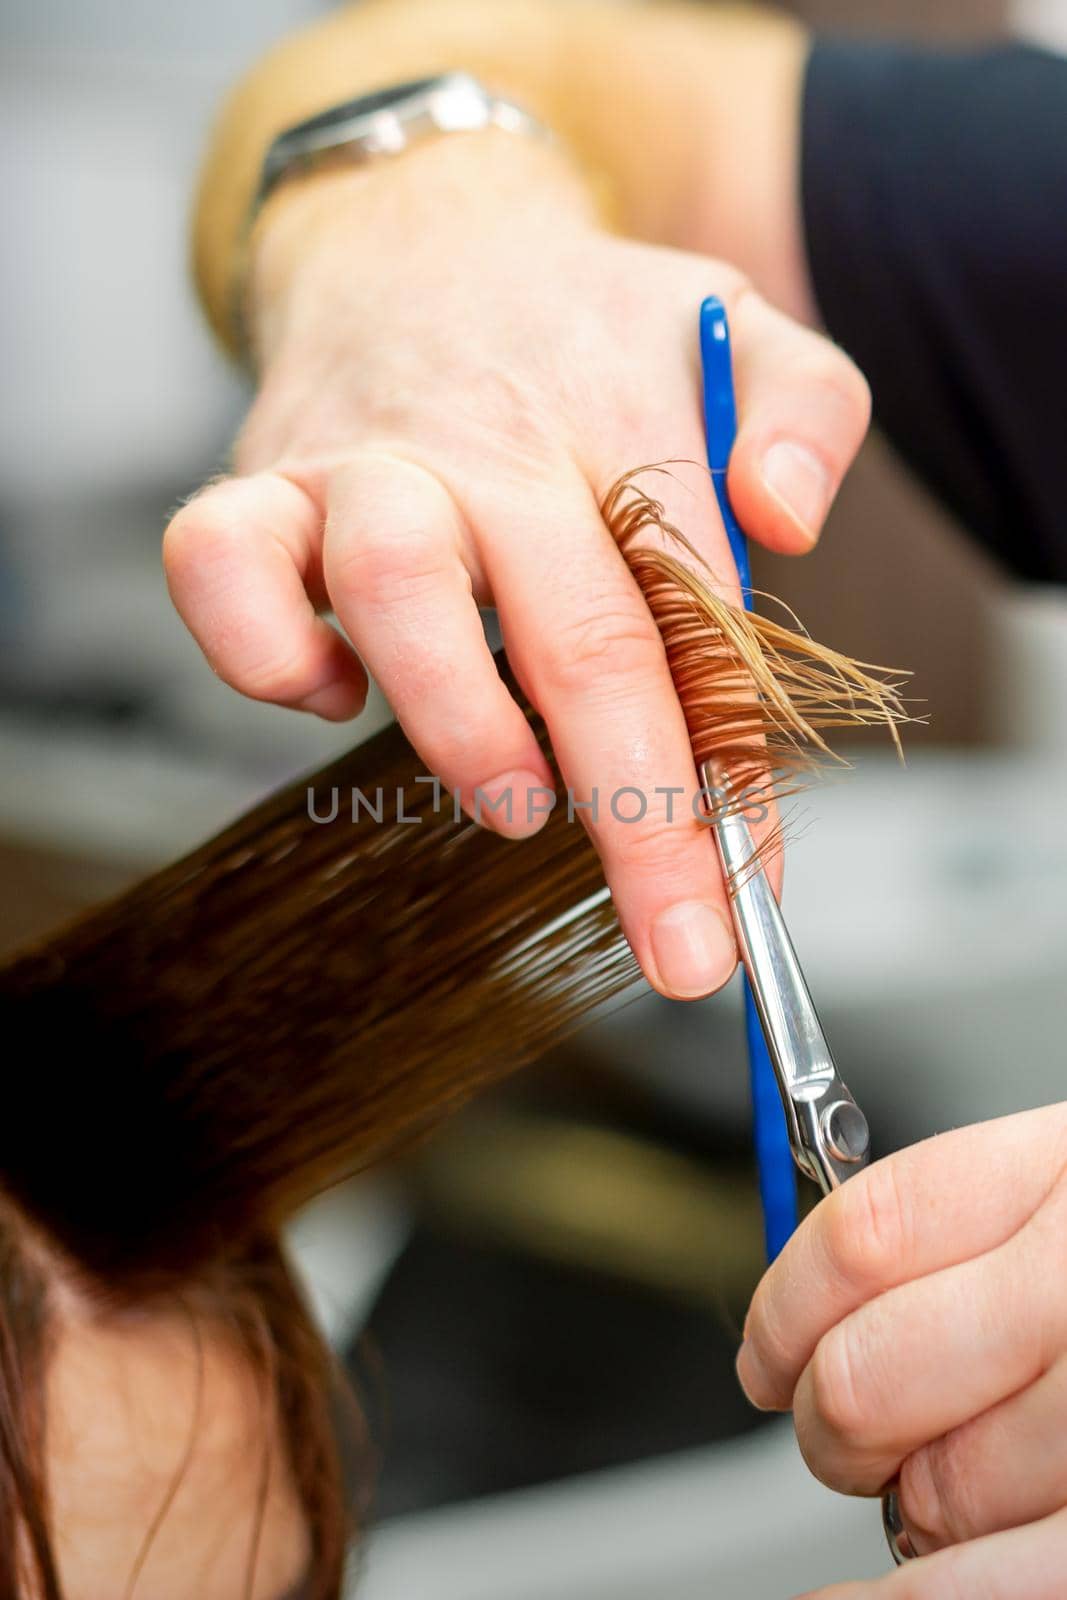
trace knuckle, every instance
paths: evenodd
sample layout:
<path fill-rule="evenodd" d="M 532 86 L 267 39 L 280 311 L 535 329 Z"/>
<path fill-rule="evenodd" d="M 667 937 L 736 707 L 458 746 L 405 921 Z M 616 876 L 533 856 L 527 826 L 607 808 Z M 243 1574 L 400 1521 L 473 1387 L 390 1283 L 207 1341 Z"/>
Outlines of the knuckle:
<path fill-rule="evenodd" d="M 202 592 L 217 582 L 228 580 L 260 542 L 263 500 L 246 480 L 228 478 L 214 481 L 175 512 L 164 532 L 162 544 L 163 568 L 173 596 Z"/>
<path fill-rule="evenodd" d="M 957 1431 L 923 1448 L 905 1461 L 900 1474 L 901 1507 L 908 1522 L 942 1544 L 967 1542 L 985 1532 L 978 1501 L 979 1487 L 965 1446 L 966 1432 Z"/>
<path fill-rule="evenodd" d="M 767 303 L 747 275 L 731 265 L 717 262 L 717 268 L 722 274 L 720 293 L 727 303 L 731 321 L 736 324 L 751 314 L 758 315 L 767 308 Z"/>
<path fill-rule="evenodd" d="M 234 529 L 227 519 L 221 518 L 205 497 L 192 500 L 180 508 L 170 520 L 163 537 L 163 563 L 168 582 L 172 588 L 182 588 L 206 566 L 227 553 L 235 543 Z"/>
<path fill-rule="evenodd" d="M 666 877 L 670 869 L 677 866 L 681 852 L 691 848 L 691 837 L 676 824 L 669 823 L 661 816 L 641 815 L 635 794 L 617 792 L 601 797 L 600 824 L 612 830 L 611 853 L 615 866 L 630 875 L 638 873 L 657 881 Z"/>
<path fill-rule="evenodd" d="M 866 433 L 872 420 L 873 402 L 869 382 L 856 365 L 845 357 L 845 362 L 836 383 L 842 394 L 846 409 L 851 416 L 855 426 L 861 435 Z"/>
<path fill-rule="evenodd" d="M 231 672 L 222 674 L 233 686 L 250 699 L 283 705 L 290 705 L 302 699 L 309 689 L 306 663 L 301 657 L 289 655 L 263 655 L 245 661 Z"/>
<path fill-rule="evenodd" d="M 624 684 L 628 695 L 650 683 L 663 669 L 665 659 L 662 642 L 650 614 L 644 611 L 635 593 L 635 605 L 613 611 L 584 611 L 581 615 L 560 622 L 546 634 L 539 651 L 540 671 L 547 687 L 564 694 L 589 691 L 599 686 L 618 694 Z"/>
<path fill-rule="evenodd" d="M 797 1372 L 797 1343 L 781 1316 L 777 1302 L 760 1287 L 753 1302 L 746 1337 L 758 1358 L 764 1372 L 768 1374 L 778 1399 L 784 1402 L 790 1394 L 781 1392 L 782 1377 Z"/>
<path fill-rule="evenodd" d="M 387 611 L 426 598 L 438 585 L 446 567 L 446 552 L 434 534 L 427 529 L 413 528 L 400 533 L 365 532 L 340 544 L 326 540 L 326 575 L 330 589 L 356 598 L 371 609 Z"/>
<path fill-rule="evenodd" d="M 494 749 L 498 739 L 497 729 L 492 723 L 476 720 L 437 727 L 420 739 L 420 752 L 433 771 L 450 781 L 473 787 L 479 783 L 489 782 L 506 763 L 494 761 Z"/>
<path fill-rule="evenodd" d="M 839 348 L 824 339 L 820 341 L 821 353 L 816 359 L 811 376 L 827 393 L 841 412 L 843 419 L 861 438 L 869 426 L 872 412 L 872 398 L 869 384 L 857 365 Z"/>
<path fill-rule="evenodd" d="M 838 1326 L 820 1342 L 812 1358 L 810 1369 L 810 1394 L 812 1407 L 824 1430 L 845 1447 L 861 1445 L 870 1425 L 871 1411 L 867 1386 L 863 1376 L 863 1363 L 852 1328 L 847 1323 Z"/>
<path fill-rule="evenodd" d="M 858 417 L 862 420 L 864 427 L 868 426 L 872 418 L 873 400 L 870 383 L 855 363 L 850 360 L 847 363 L 847 383 Z"/>
<path fill-rule="evenodd" d="M 875 1164 L 839 1191 L 826 1209 L 825 1246 L 833 1270 L 848 1286 L 863 1291 L 885 1287 L 899 1275 L 901 1262 L 910 1258 L 913 1243 L 911 1214 L 905 1185 L 900 1183 L 896 1162 L 891 1158 Z"/>

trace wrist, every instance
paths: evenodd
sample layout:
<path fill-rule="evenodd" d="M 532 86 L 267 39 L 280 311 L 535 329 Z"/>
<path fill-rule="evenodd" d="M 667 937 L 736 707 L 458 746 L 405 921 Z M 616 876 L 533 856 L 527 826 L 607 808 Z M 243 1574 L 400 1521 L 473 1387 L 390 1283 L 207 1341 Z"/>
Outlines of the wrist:
<path fill-rule="evenodd" d="M 595 225 L 596 206 L 588 185 L 565 150 L 558 144 L 495 130 L 444 136 L 399 156 L 361 167 L 308 174 L 283 183 L 264 205 L 249 239 L 241 304 L 244 331 L 259 366 L 269 363 L 283 338 L 317 315 L 323 287 L 335 278 L 339 263 L 348 275 L 368 273 L 368 291 L 373 294 L 373 273 L 396 261 L 398 250 L 408 258 L 423 252 L 429 273 L 448 271 L 449 241 L 479 233 Z"/>
<path fill-rule="evenodd" d="M 564 139 L 578 160 L 586 160 L 581 142 L 573 139 L 566 108 L 580 98 L 580 84 L 591 56 L 586 46 L 584 19 L 599 12 L 618 18 L 617 0 L 424 0 L 365 0 L 358 6 L 342 6 L 304 32 L 287 39 L 259 63 L 229 97 L 218 120 L 202 167 L 193 220 L 193 269 L 199 295 L 216 334 L 232 354 L 236 347 L 234 317 L 236 280 L 247 273 L 247 218 L 261 179 L 264 157 L 276 137 L 299 122 L 360 94 L 413 79 L 458 70 L 472 74 L 497 95 L 516 103 Z"/>

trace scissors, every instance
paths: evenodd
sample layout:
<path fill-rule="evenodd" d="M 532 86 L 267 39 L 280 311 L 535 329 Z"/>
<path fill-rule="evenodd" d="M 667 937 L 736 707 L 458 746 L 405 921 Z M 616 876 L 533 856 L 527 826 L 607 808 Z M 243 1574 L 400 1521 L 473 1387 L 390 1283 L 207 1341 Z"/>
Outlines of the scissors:
<path fill-rule="evenodd" d="M 871 1156 L 868 1121 L 838 1072 L 782 914 L 758 856 L 744 810 L 720 805 L 713 830 L 729 894 L 739 949 L 782 1100 L 793 1158 L 798 1168 L 827 1195 L 866 1167 Z M 882 1497 L 882 1522 L 889 1548 L 897 1566 L 916 1556 L 901 1517 L 896 1487 Z M 705 765 L 700 776 L 707 792 L 726 795 L 726 775 Z"/>
<path fill-rule="evenodd" d="M 868 1121 L 838 1072 L 782 914 L 758 855 L 742 804 L 719 804 L 713 815 L 716 844 L 731 899 L 731 907 L 741 958 L 751 989 L 782 1100 L 793 1158 L 799 1170 L 827 1195 L 866 1166 L 871 1152 Z M 727 775 L 706 765 L 701 774 L 707 793 L 728 795 Z"/>
<path fill-rule="evenodd" d="M 719 765 L 705 762 L 700 774 L 705 793 L 714 800 L 709 809 L 746 980 L 746 1004 L 757 1014 L 765 1050 L 753 1051 L 753 1078 L 770 1063 L 782 1104 L 789 1147 L 795 1165 L 827 1195 L 864 1169 L 870 1161 L 870 1131 L 866 1117 L 838 1072 L 783 916 L 761 862 L 750 829 L 742 796 L 733 801 L 729 775 Z M 727 320 L 721 300 L 706 300 L 700 314 L 709 463 L 712 479 L 747 604 L 751 596 L 746 541 L 734 515 L 726 487 L 726 470 L 736 431 L 736 411 Z M 916 1555 L 901 1519 L 897 1490 L 892 1486 L 882 1498 L 882 1520 L 889 1548 L 898 1566 Z"/>

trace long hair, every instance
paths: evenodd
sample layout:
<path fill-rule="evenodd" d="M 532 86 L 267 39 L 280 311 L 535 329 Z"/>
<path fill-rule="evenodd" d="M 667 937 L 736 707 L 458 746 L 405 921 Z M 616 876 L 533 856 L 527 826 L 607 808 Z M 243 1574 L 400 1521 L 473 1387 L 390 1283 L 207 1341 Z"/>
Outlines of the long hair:
<path fill-rule="evenodd" d="M 331 1412 L 337 1393 L 330 1359 L 294 1286 L 278 1242 L 281 1224 L 308 1197 L 422 1133 L 476 1090 L 538 1057 L 637 976 L 590 842 L 561 805 L 538 835 L 517 846 L 452 813 L 451 798 L 427 779 L 417 756 L 395 725 L 318 773 L 287 788 L 200 849 L 0 969 L 0 1028 L 23 1045 L 7 1072 L 0 1132 L 0 1180 L 9 1216 L 0 1233 L 0 1576 L 2 1593 L 19 1594 L 19 1559 L 45 1600 L 62 1600 L 50 1544 L 42 1449 L 42 1363 L 48 1359 L 49 1254 L 102 1301 L 123 1305 L 179 1295 L 237 1328 L 249 1363 L 264 1377 L 315 1540 L 314 1600 L 336 1597 L 351 1524 Z M 733 773 L 760 774 L 770 792 L 791 792 L 825 747 L 820 728 L 902 718 L 896 681 L 817 645 L 801 632 L 728 607 L 692 549 L 630 475 L 611 491 L 604 510 L 659 625 L 699 761 L 726 752 Z M 25 1247 L 26 1227 L 45 1249 Z"/>

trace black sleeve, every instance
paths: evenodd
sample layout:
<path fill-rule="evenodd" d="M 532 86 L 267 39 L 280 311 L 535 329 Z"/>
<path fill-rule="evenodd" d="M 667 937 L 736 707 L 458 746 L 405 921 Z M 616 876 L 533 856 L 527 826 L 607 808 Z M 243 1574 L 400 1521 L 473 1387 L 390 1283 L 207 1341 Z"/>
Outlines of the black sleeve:
<path fill-rule="evenodd" d="M 1067 59 L 1023 46 L 944 54 L 893 45 L 822 40 L 815 45 L 807 73 L 803 112 L 802 195 L 807 246 L 815 296 L 828 331 L 854 358 L 872 383 L 876 418 L 904 457 L 980 539 L 1014 571 L 1030 580 L 1067 581 Z"/>

